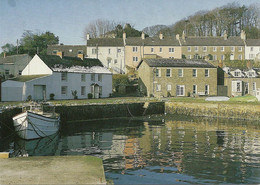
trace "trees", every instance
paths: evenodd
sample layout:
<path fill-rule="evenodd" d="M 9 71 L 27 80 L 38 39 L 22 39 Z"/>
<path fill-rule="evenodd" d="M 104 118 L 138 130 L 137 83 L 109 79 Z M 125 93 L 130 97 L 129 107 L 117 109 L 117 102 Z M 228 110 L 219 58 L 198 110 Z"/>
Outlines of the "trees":
<path fill-rule="evenodd" d="M 17 53 L 17 48 L 12 44 L 7 43 L 6 45 L 5 43 L 5 45 L 1 47 L 3 51 L 4 52 L 8 55 L 12 55 Z M 3 53 L 0 54 L 3 55 Z"/>

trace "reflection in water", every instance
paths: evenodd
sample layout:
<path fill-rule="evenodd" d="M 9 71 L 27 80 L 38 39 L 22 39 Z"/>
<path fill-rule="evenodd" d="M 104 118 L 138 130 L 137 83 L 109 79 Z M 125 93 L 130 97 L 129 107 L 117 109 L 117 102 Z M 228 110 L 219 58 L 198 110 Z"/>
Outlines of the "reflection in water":
<path fill-rule="evenodd" d="M 206 183 L 258 183 L 260 180 L 260 126 L 257 124 L 238 121 L 191 118 L 173 117 L 155 117 L 153 120 L 149 118 L 144 121 L 139 120 L 119 119 L 81 122 L 74 122 L 62 128 L 60 136 L 55 138 L 49 143 L 45 139 L 40 141 L 34 140 L 29 144 L 26 142 L 15 141 L 14 148 L 15 153 L 22 149 L 26 151 L 29 155 L 94 155 L 102 158 L 103 160 L 107 178 L 112 179 L 117 184 L 141 184 L 150 183 L 161 184 Z"/>

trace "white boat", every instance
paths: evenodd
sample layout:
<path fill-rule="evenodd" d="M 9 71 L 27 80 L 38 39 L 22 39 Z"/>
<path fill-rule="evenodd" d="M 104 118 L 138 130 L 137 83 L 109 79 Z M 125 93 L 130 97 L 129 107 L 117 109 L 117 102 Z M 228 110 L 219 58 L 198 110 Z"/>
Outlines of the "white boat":
<path fill-rule="evenodd" d="M 34 105 L 30 107 L 30 110 L 27 110 L 13 117 L 13 121 L 15 130 L 18 136 L 22 138 L 27 140 L 41 138 L 49 136 L 56 133 L 59 129 L 59 123 L 60 119 L 59 115 L 54 112 L 44 112 L 43 109 L 41 110 L 38 105 L 36 106 Z"/>

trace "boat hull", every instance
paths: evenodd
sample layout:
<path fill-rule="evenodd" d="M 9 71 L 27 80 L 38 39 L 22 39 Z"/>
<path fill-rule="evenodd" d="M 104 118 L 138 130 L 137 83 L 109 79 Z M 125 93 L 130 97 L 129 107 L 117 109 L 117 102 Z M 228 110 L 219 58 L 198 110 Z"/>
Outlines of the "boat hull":
<path fill-rule="evenodd" d="M 27 140 L 40 138 L 49 136 L 50 135 L 55 134 L 59 129 L 59 118 L 54 118 L 48 117 L 28 111 L 23 113 L 16 115 L 13 119 L 15 130 L 18 136 L 22 138 Z"/>

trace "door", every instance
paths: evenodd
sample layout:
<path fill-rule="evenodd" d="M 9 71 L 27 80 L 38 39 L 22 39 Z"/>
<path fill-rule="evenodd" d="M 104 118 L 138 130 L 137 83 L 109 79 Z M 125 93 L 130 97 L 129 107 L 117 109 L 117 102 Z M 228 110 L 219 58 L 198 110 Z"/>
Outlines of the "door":
<path fill-rule="evenodd" d="M 42 100 L 46 99 L 46 86 L 44 85 L 34 85 L 34 100 Z"/>
<path fill-rule="evenodd" d="M 94 87 L 94 98 L 99 98 L 99 87 L 100 86 L 96 85 Z"/>

